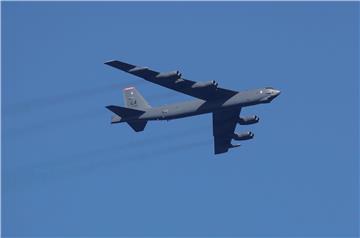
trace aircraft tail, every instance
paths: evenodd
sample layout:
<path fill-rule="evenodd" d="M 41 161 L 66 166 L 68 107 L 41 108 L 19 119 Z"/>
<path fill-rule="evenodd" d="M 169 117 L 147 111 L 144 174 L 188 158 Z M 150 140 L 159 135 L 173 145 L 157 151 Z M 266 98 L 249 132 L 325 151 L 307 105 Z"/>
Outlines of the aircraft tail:
<path fill-rule="evenodd" d="M 143 131 L 148 121 L 144 120 L 137 120 L 136 117 L 137 117 L 144 113 L 146 111 L 139 110 L 123 107 L 111 105 L 105 107 L 117 115 L 113 115 L 111 122 L 112 123 L 114 123 L 127 122 L 132 129 L 137 132 L 142 131 Z M 136 118 L 130 121 L 126 121 L 127 118 Z"/>
<path fill-rule="evenodd" d="M 134 87 L 128 87 L 123 90 L 123 92 L 125 107 L 140 110 L 145 110 L 151 108 L 151 107 L 148 103 L 143 97 L 138 90 Z"/>
<path fill-rule="evenodd" d="M 136 132 L 143 131 L 147 123 L 147 120 L 141 120 L 135 119 L 138 117 L 151 107 L 148 103 L 138 91 L 135 87 L 128 87 L 123 90 L 124 101 L 125 107 L 115 106 L 111 105 L 106 107 L 111 111 L 116 114 L 112 118 L 111 123 L 127 122 L 130 127 Z M 132 120 L 126 120 L 130 118 Z"/>

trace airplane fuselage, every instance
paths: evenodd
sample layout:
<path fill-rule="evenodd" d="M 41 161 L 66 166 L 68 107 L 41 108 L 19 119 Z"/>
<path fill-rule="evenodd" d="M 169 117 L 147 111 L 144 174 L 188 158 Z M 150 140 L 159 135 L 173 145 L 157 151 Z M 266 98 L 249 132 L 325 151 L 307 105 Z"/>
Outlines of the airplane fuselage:
<path fill-rule="evenodd" d="M 169 120 L 192 116 L 208 113 L 231 107 L 245 107 L 258 104 L 271 102 L 280 92 L 271 88 L 262 88 L 258 89 L 240 92 L 236 94 L 232 97 L 227 99 L 221 99 L 206 101 L 198 99 L 174 104 L 166 105 L 149 109 L 145 111 L 142 115 L 134 117 L 120 118 L 122 119 L 116 122 L 125 122 L 135 120 Z"/>

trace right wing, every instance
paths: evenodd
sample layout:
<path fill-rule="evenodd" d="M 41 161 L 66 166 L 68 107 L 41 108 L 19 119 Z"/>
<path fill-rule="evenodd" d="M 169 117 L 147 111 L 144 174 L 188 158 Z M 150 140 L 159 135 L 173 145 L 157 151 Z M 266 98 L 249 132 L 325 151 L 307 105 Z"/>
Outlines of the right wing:
<path fill-rule="evenodd" d="M 236 147 L 240 145 L 231 145 L 231 141 L 233 137 L 235 128 L 240 114 L 241 108 L 230 108 L 222 110 L 213 112 L 213 126 L 214 146 L 214 150 L 215 154 L 218 154 L 227 152 L 229 148 Z"/>
<path fill-rule="evenodd" d="M 114 67 L 123 71 L 142 78 L 148 81 L 159 85 L 182 93 L 204 100 L 212 100 L 220 98 L 230 98 L 238 92 L 230 90 L 217 87 L 217 85 L 214 81 L 212 85 L 208 87 L 204 87 L 204 83 L 196 82 L 182 78 L 180 73 L 177 71 L 166 73 L 161 73 L 150 69 L 146 67 L 141 67 L 129 64 L 121 61 L 114 60 L 104 63 L 110 66 Z"/>

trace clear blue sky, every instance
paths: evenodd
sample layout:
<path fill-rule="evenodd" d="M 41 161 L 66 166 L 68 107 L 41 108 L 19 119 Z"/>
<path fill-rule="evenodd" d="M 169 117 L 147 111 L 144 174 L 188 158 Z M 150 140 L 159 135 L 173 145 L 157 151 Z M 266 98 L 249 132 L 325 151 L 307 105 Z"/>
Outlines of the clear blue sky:
<path fill-rule="evenodd" d="M 78 3 L 64 2 L 45 3 L 2 2 L 2 233 L 7 236 L 231 236 L 355 236 L 358 232 L 358 181 L 359 169 L 358 160 L 359 18 L 359 3 L 317 3 L 313 2 L 291 3 L 247 3 L 243 2 L 219 3 L 141 3 Z M 213 155 L 211 114 L 167 122 L 151 122 L 143 133 L 134 133 L 126 124 L 110 125 L 110 112 L 103 107 L 110 104 L 123 105 L 121 89 L 134 84 L 153 106 L 184 100 L 188 97 L 148 83 L 107 66 L 102 62 L 117 59 L 163 71 L 180 70 L 186 78 L 197 81 L 217 80 L 222 87 L 240 90 L 269 86 L 279 88 L 283 93 L 270 104 L 243 109 L 242 115 L 259 115 L 260 124 L 237 127 L 237 131 L 252 130 L 256 135 L 252 141 L 243 142 L 241 147 L 219 156 Z"/>

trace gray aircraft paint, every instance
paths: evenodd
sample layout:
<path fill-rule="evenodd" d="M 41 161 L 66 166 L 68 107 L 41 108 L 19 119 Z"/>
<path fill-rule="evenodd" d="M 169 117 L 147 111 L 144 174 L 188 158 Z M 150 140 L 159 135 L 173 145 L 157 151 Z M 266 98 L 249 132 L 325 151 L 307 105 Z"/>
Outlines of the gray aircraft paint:
<path fill-rule="evenodd" d="M 256 116 L 242 118 L 239 115 L 242 108 L 264 103 L 269 103 L 280 94 L 280 91 L 269 87 L 239 92 L 218 87 L 218 83 L 214 81 L 204 82 L 195 82 L 190 80 L 184 79 L 179 71 L 174 71 L 166 73 L 160 73 L 145 67 L 141 67 L 118 61 L 110 61 L 105 63 L 111 66 L 144 79 L 148 81 L 173 90 L 198 98 L 194 100 L 152 108 L 146 101 L 142 95 L 133 87 L 125 88 L 123 92 L 124 96 L 125 107 L 111 105 L 106 107 L 111 111 L 115 113 L 112 118 L 111 123 L 118 123 L 126 122 L 137 132 L 143 131 L 148 121 L 157 120 L 171 120 L 208 113 L 213 113 L 213 124 L 214 150 L 215 154 L 225 153 L 231 148 L 240 146 L 231 144 L 231 140 L 246 140 L 254 138 L 254 133 L 250 132 L 238 133 L 234 132 L 237 123 L 244 125 L 253 124 L 258 122 L 259 118 Z"/>
<path fill-rule="evenodd" d="M 245 107 L 263 103 L 270 103 L 274 98 L 280 94 L 280 91 L 270 88 L 263 88 L 259 89 L 240 92 L 232 97 L 228 99 L 224 100 L 220 99 L 215 101 L 206 101 L 198 99 L 179 103 L 152 108 L 137 108 L 144 111 L 141 115 L 132 117 L 121 118 L 117 117 L 117 119 L 112 121 L 114 123 L 126 122 L 136 120 L 169 120 L 182 118 L 192 116 L 208 113 L 230 107 Z"/>

